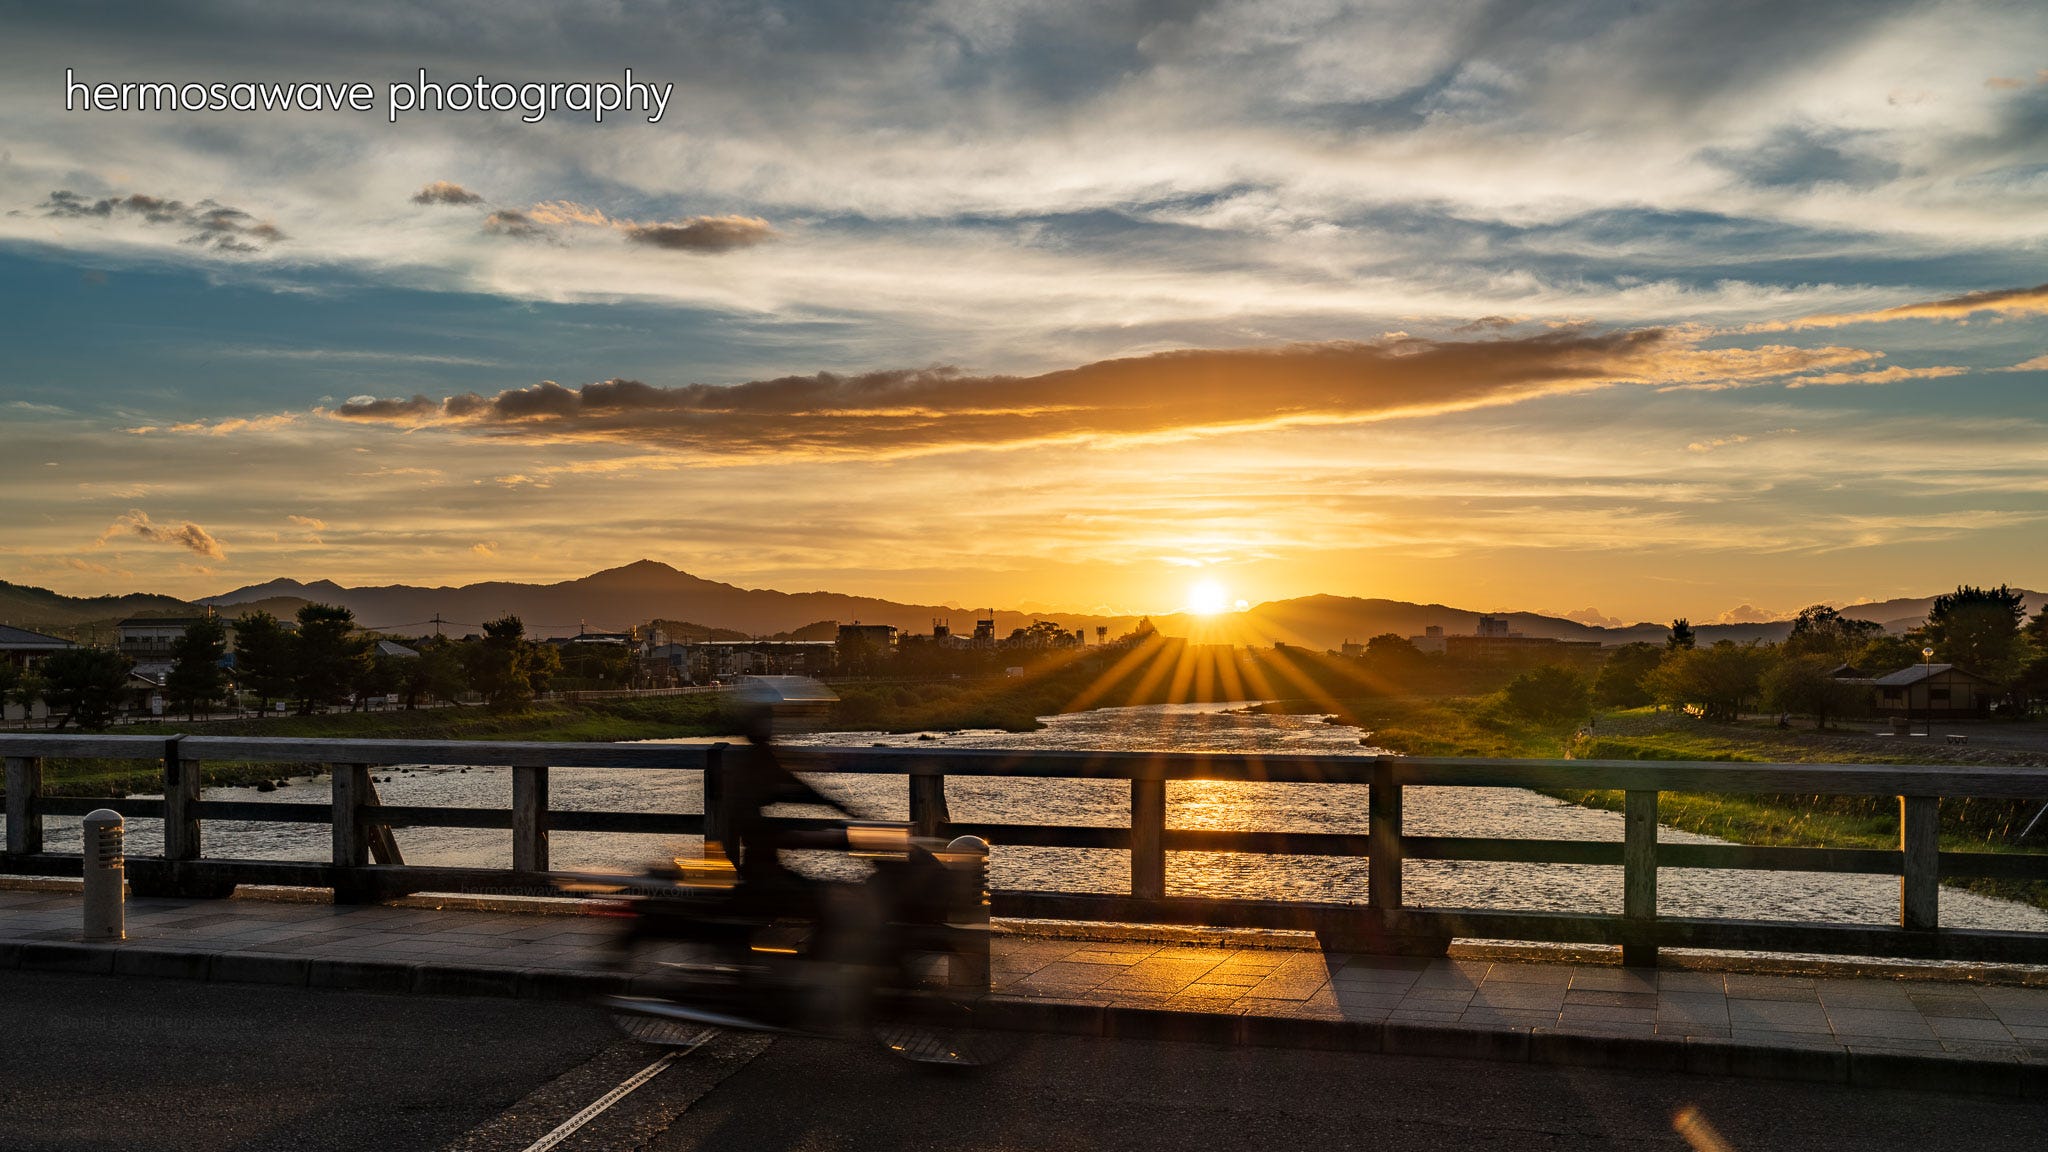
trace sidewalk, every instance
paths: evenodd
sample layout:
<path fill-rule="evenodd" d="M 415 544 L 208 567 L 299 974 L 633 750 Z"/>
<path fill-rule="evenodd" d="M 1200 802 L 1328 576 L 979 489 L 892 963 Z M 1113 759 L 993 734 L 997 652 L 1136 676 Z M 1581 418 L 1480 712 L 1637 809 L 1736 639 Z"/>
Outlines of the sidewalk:
<path fill-rule="evenodd" d="M 2048 1092 L 2048 987 L 1872 978 L 1809 977 L 1474 959 L 1412 960 L 1212 945 L 1074 941 L 1002 933 L 992 943 L 993 992 L 1036 1027 L 1082 1033 L 1672 1070 L 1996 1093 Z M 604 973 L 609 920 L 582 916 L 435 907 L 423 896 L 400 905 L 351 906 L 258 900 L 130 899 L 127 941 L 103 945 L 79 944 L 79 889 L 45 882 L 30 888 L 0 885 L 0 970 L 19 968 L 429 993 L 562 997 L 624 989 L 625 978 Z"/>

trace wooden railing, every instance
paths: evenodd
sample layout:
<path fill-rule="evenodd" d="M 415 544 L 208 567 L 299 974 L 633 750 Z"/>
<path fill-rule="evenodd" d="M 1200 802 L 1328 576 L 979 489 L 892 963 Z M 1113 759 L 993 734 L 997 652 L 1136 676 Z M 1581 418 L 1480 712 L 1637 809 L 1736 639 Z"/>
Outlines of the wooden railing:
<path fill-rule="evenodd" d="M 1989 767 L 1779 764 L 858 748 L 781 750 L 784 764 L 798 771 L 906 775 L 910 819 L 922 835 L 979 835 L 996 845 L 1126 850 L 1131 860 L 1128 894 L 996 890 L 996 916 L 1306 930 L 1336 949 L 1429 954 L 1456 937 L 1619 945 L 1629 963 L 1653 962 L 1659 946 L 2048 964 L 2048 933 L 1941 928 L 1940 883 L 1945 877 L 2048 881 L 2048 855 L 1939 850 L 1939 797 L 2048 798 L 2048 769 Z M 108 736 L 0 736 L 7 774 L 7 842 L 0 872 L 76 873 L 79 857 L 43 851 L 42 818 L 104 808 L 165 822 L 163 856 L 128 860 L 130 880 L 143 892 L 223 893 L 238 883 L 328 886 L 343 900 L 374 899 L 411 891 L 545 889 L 551 831 L 719 836 L 715 814 L 560 810 L 548 805 L 550 767 L 698 771 L 712 799 L 739 750 L 720 745 L 593 744 Z M 1659 843 L 1657 813 L 1659 792 L 1897 796 L 1901 815 L 1897 850 Z M 1899 920 L 1895 926 L 1665 916 L 1657 912 L 1658 870 L 1675 867 L 1899 876 Z M 1614 789 L 1625 793 L 1624 834 L 1620 841 L 1410 835 L 1402 827 L 1402 790 L 1410 786 Z M 1415 907 L 1403 898 L 1403 865 L 1411 859 L 1621 866 L 1624 899 L 1620 914 Z M 1171 779 L 1367 785 L 1367 832 L 1235 831 L 1168 827 L 1165 786 Z M 1367 898 L 1363 904 L 1168 896 L 1168 853 L 1184 851 L 1366 858 Z M 947 812 L 945 780 L 956 776 L 1128 780 L 1130 825 L 1104 826 L 956 821 Z M 382 805 L 371 769 L 401 763 L 510 767 L 513 787 L 508 809 Z M 334 844 L 327 863 L 208 859 L 202 851 L 202 824 L 209 819 L 327 824 Z M 333 787 L 327 803 L 213 801 L 201 798 L 201 765 L 215 761 L 331 766 Z M 42 760 L 67 757 L 161 761 L 164 799 L 95 800 L 42 796 Z M 390 829 L 416 826 L 498 829 L 511 833 L 512 869 L 406 866 Z"/>

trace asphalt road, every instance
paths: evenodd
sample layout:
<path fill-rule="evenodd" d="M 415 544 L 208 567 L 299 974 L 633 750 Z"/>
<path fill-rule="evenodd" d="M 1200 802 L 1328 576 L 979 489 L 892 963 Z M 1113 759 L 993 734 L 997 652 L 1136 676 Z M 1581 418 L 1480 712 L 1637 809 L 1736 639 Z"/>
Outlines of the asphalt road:
<path fill-rule="evenodd" d="M 1757 1081 L 1425 1059 L 1048 1036 L 1032 1038 L 1009 1064 L 972 1074 L 940 1074 L 846 1045 L 723 1034 L 672 1063 L 560 1144 L 561 1152 L 792 1149 L 822 1150 L 1247 1149 L 1675 1149 L 1822 1152 L 1887 1148 L 1980 1152 L 2048 1146 L 2048 1103 Z M 524 1002 L 342 993 L 18 973 L 0 975 L 0 1150 L 156 1148 L 165 1150 L 386 1149 L 396 1152 L 519 1152 L 656 1060 L 661 1051 L 617 1038 L 589 1008 Z M 1673 1123 L 1690 1114 L 1689 1140 Z"/>

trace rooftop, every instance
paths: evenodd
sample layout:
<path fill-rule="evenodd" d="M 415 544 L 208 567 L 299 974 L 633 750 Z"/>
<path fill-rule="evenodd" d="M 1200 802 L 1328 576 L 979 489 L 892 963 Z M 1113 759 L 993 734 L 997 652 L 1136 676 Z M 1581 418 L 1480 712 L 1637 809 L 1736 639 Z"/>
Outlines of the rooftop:
<path fill-rule="evenodd" d="M 76 646 L 72 641 L 6 625 L 0 623 L 0 648 L 17 650 L 26 649 L 32 650 L 66 648 Z"/>

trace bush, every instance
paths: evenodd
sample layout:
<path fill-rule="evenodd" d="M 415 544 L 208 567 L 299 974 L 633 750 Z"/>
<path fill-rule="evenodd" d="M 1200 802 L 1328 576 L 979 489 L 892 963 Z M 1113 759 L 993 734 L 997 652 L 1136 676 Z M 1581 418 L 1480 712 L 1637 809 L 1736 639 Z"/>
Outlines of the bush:
<path fill-rule="evenodd" d="M 1590 708 L 1590 691 L 1586 681 L 1576 670 L 1558 666 L 1545 666 L 1519 674 L 1504 690 L 1504 702 L 1509 711 L 1526 718 L 1548 721 L 1574 720 L 1585 716 Z"/>

